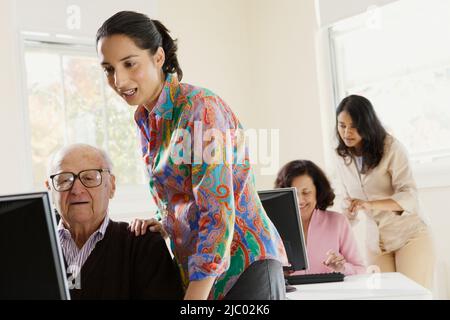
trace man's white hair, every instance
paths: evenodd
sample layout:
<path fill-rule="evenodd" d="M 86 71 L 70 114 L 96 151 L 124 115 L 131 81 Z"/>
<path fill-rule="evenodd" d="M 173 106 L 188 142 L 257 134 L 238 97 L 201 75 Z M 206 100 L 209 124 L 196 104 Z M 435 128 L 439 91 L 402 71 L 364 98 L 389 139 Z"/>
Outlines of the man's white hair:
<path fill-rule="evenodd" d="M 113 164 L 109 156 L 106 151 L 100 148 L 88 144 L 78 143 L 74 143 L 76 144 L 71 144 L 63 147 L 52 154 L 48 162 L 47 169 L 47 177 L 55 173 L 56 169 L 61 163 L 66 154 L 74 150 L 78 150 L 82 151 L 91 150 L 96 152 L 100 155 L 103 160 L 105 164 L 107 169 L 109 169 L 111 173 L 113 169 Z"/>

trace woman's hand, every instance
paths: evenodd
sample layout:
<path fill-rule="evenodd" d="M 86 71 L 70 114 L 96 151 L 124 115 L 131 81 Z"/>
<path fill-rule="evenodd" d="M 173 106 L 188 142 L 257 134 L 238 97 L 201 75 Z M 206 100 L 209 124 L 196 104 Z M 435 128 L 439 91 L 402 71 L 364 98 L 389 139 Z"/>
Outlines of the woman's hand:
<path fill-rule="evenodd" d="M 370 201 L 368 201 L 357 199 L 345 199 L 347 200 L 349 204 L 347 210 L 344 211 L 349 219 L 353 219 L 357 217 L 356 216 L 359 210 L 369 211 L 372 209 L 372 205 Z"/>
<path fill-rule="evenodd" d="M 292 269 L 283 269 L 283 272 L 284 276 L 289 276 L 293 274 L 294 273 L 296 272 Z"/>
<path fill-rule="evenodd" d="M 136 236 L 143 235 L 146 233 L 147 229 L 148 229 L 152 232 L 159 232 L 164 239 L 168 239 L 168 234 L 163 227 L 161 223 L 154 218 L 152 218 L 147 220 L 139 219 L 134 219 L 131 223 L 129 227 L 130 231 L 135 233 Z"/>
<path fill-rule="evenodd" d="M 208 299 L 209 294 L 216 278 L 215 275 L 214 277 L 210 277 L 200 280 L 194 281 L 190 281 L 190 282 L 186 291 L 185 295 L 184 300 L 204 300 Z"/>
<path fill-rule="evenodd" d="M 347 198 L 344 199 L 343 208 L 343 212 L 347 218 L 351 221 L 356 219 L 357 217 L 357 211 L 352 212 L 350 210 L 352 203 L 353 199 L 347 197 Z"/>
<path fill-rule="evenodd" d="M 323 263 L 323 264 L 336 272 L 343 272 L 344 270 L 344 265 L 346 262 L 345 258 L 341 255 L 336 253 L 332 250 L 328 250 L 330 251 L 327 251 L 327 258 Z"/>

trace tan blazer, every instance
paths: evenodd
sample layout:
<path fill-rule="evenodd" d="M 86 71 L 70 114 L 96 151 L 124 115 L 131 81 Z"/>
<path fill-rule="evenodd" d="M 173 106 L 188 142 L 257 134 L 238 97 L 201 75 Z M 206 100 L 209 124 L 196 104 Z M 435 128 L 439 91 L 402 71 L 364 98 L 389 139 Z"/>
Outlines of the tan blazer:
<path fill-rule="evenodd" d="M 343 157 L 337 156 L 337 172 L 340 179 L 345 197 L 368 200 L 394 199 L 404 210 L 400 215 L 391 211 L 380 211 L 372 210 L 366 213 L 368 226 L 366 235 L 368 248 L 371 252 L 375 253 L 395 251 L 403 246 L 414 234 L 425 229 L 427 220 L 420 210 L 416 185 L 413 177 L 406 150 L 402 144 L 392 136 L 388 136 L 385 141 L 385 153 L 378 166 L 370 170 L 365 174 L 360 174 L 354 159 L 347 159 L 347 164 Z"/>

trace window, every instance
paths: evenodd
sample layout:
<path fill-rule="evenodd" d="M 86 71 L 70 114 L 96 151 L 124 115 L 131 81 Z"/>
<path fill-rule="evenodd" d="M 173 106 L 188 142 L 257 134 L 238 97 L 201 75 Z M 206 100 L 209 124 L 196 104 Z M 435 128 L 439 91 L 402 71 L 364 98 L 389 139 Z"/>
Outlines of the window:
<path fill-rule="evenodd" d="M 330 36 L 334 69 L 336 105 L 344 97 L 353 93 L 365 96 L 372 102 L 378 114 L 388 130 L 406 146 L 416 168 L 424 168 L 441 163 L 450 164 L 450 41 L 450 2 L 443 0 L 422 1 L 418 0 L 401 0 L 379 8 L 372 8 L 364 14 L 339 22 L 330 29 Z"/>
<path fill-rule="evenodd" d="M 77 142 L 86 143 L 101 147 L 108 152 L 114 164 L 114 172 L 118 186 L 116 196 L 116 200 L 112 202 L 112 210 L 117 217 L 126 218 L 128 212 L 132 217 L 137 217 L 144 212 L 149 213 L 152 206 L 146 181 L 137 132 L 133 117 L 134 108 L 130 107 L 108 87 L 105 77 L 99 65 L 94 47 L 78 45 L 60 44 L 38 41 L 25 41 L 24 52 L 28 98 L 28 116 L 31 140 L 31 161 L 33 186 L 37 189 L 42 189 L 46 174 L 49 155 L 64 145 Z"/>

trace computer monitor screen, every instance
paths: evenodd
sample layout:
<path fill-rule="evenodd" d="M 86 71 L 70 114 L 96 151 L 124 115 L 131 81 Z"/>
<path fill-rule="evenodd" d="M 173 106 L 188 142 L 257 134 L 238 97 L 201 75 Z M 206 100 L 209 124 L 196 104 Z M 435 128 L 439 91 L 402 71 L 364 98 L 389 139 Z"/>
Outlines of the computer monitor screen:
<path fill-rule="evenodd" d="M 280 189 L 267 190 L 258 192 L 260 198 L 263 206 L 267 214 L 277 229 L 283 241 L 291 268 L 296 271 L 300 270 L 304 270 L 308 268 L 308 261 L 302 225 L 299 210 L 296 192 L 296 188 L 278 188 Z"/>
<path fill-rule="evenodd" d="M 25 194 L 6 196 L 0 196 L 0 299 L 69 299 L 69 295 L 63 259 L 55 228 L 56 224 L 54 214 L 51 210 L 49 199 L 47 192 Z"/>

